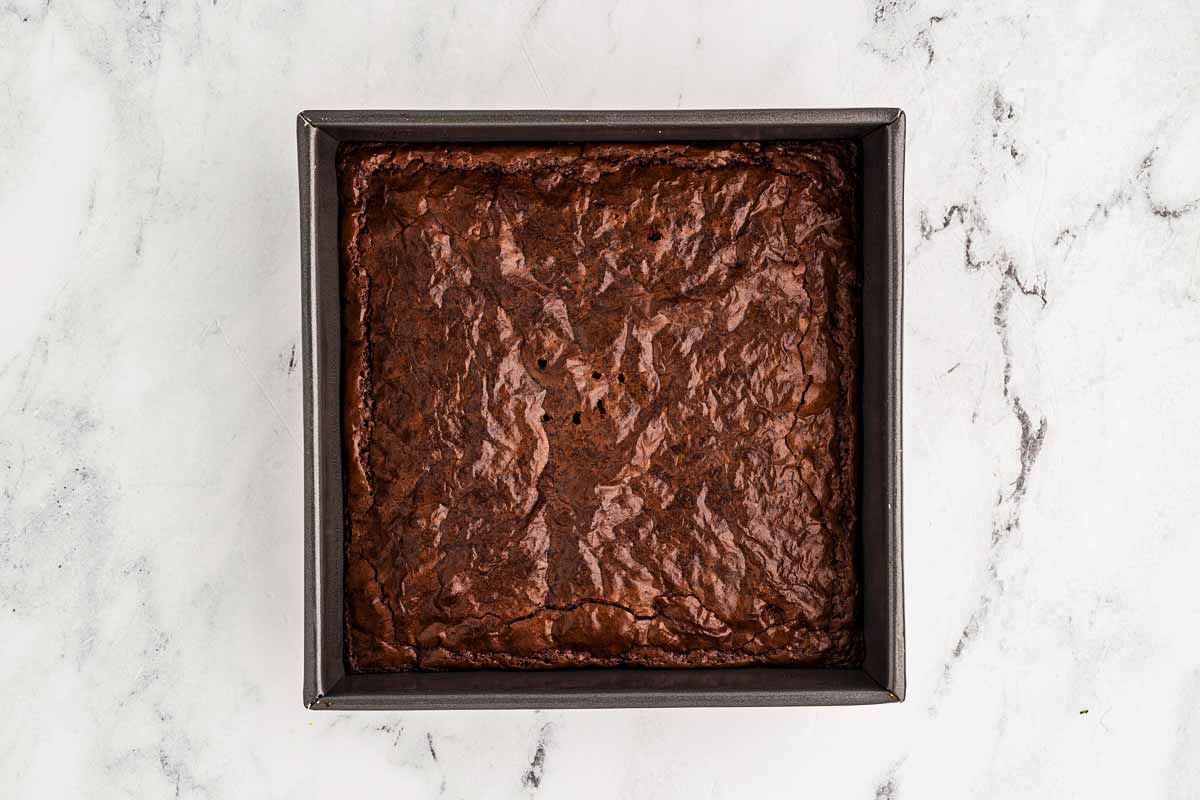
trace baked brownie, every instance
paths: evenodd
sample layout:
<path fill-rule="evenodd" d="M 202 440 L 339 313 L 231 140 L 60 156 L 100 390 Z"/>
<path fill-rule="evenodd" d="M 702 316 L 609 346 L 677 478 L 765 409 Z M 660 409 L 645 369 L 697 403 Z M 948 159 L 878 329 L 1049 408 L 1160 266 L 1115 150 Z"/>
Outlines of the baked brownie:
<path fill-rule="evenodd" d="M 703 667 L 760 664 L 847 666 L 861 661 L 856 570 L 856 368 L 857 356 L 856 147 L 850 142 L 817 143 L 508 146 L 346 145 L 339 153 L 344 308 L 343 395 L 347 533 L 346 616 L 349 667 L 355 671 L 603 666 Z"/>

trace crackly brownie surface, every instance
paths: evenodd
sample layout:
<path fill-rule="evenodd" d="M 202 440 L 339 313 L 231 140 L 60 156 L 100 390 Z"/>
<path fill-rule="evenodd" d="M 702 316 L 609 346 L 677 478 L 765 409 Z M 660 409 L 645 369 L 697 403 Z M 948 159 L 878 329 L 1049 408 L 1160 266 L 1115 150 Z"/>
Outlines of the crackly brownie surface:
<path fill-rule="evenodd" d="M 847 142 L 707 145 L 465 146 L 348 145 L 339 152 L 343 281 L 343 419 L 346 474 L 348 662 L 354 671 L 638 665 L 672 667 L 778 664 L 847 665 L 861 661 L 855 559 L 857 297 L 854 145 Z"/>

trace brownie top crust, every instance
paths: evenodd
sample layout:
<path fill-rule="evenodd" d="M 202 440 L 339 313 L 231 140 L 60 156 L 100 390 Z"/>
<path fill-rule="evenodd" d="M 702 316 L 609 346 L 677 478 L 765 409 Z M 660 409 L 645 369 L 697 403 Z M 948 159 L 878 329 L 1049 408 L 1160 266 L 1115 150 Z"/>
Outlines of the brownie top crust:
<path fill-rule="evenodd" d="M 351 671 L 602 666 L 706 667 L 769 664 L 848 666 L 861 662 L 856 565 L 858 272 L 855 144 L 848 142 L 805 143 L 517 145 L 343 145 L 337 156 L 341 205 L 343 437 L 345 472 L 347 662 Z"/>

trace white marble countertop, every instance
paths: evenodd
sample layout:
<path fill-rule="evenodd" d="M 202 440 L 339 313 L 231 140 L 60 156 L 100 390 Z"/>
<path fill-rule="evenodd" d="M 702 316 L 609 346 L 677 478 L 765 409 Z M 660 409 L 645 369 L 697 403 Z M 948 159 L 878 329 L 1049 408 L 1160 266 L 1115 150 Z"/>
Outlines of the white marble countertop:
<path fill-rule="evenodd" d="M 8 0 L 0 4 L 0 615 L 0 795 L 7 797 L 851 797 L 1195 797 L 1200 795 L 1200 415 L 1200 6 L 1190 2 L 972 3 L 922 0 L 759 6 L 542 0 L 495 4 L 302 3 Z M 301 705 L 302 565 L 298 234 L 294 116 L 301 108 L 678 108 L 900 105 L 908 115 L 905 433 L 908 700 L 870 708 L 333 714 L 306 712 Z"/>

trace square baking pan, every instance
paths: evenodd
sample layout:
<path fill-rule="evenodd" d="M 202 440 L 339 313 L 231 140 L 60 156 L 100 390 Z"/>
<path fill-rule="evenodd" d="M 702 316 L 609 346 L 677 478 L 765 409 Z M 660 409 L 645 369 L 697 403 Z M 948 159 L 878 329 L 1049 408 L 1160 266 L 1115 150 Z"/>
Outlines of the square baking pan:
<path fill-rule="evenodd" d="M 843 705 L 899 702 L 905 693 L 901 526 L 901 348 L 904 114 L 896 108 L 646 112 L 604 111 L 304 111 L 297 118 L 301 235 L 305 522 L 304 704 L 310 708 L 339 710 Z M 859 528 L 864 663 L 859 669 L 764 667 L 705 669 L 598 668 L 527 671 L 488 670 L 358 674 L 348 672 L 345 659 L 343 485 L 341 418 L 341 328 L 339 204 L 335 161 L 339 143 L 348 141 L 456 143 L 479 142 L 542 142 L 761 141 L 847 138 L 860 142 L 860 252 L 862 273 Z"/>

